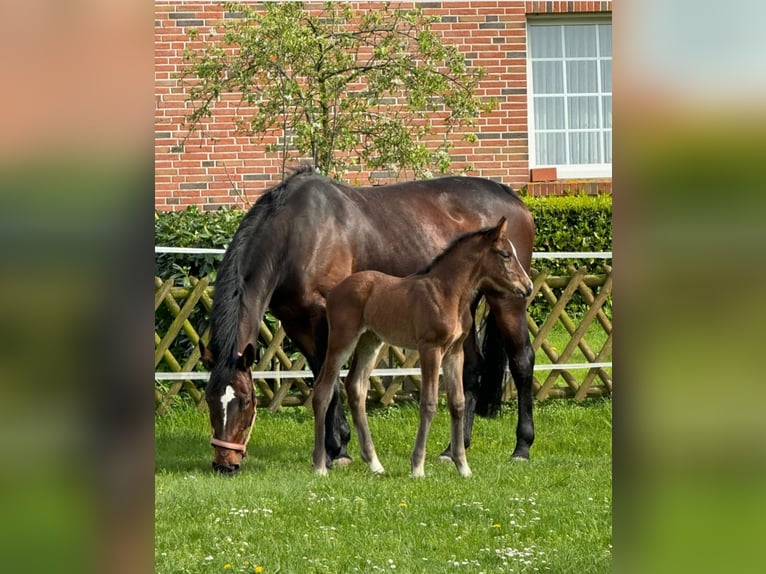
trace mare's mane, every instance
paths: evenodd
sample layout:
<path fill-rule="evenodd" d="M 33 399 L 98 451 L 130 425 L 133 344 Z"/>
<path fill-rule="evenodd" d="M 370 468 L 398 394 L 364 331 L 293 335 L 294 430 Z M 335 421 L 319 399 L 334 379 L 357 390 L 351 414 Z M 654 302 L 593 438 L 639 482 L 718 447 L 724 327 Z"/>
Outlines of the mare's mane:
<path fill-rule="evenodd" d="M 265 192 L 256 202 L 243 218 L 226 251 L 222 261 L 218 268 L 211 314 L 211 326 L 212 336 L 209 346 L 215 360 L 213 369 L 219 376 L 215 378 L 211 376 L 209 384 L 218 386 L 228 384 L 234 374 L 237 359 L 239 326 L 245 302 L 246 290 L 244 264 L 250 253 L 249 246 L 260 225 L 273 218 L 286 203 L 291 191 L 290 181 L 302 174 L 313 172 L 313 168 L 308 165 L 303 165 L 292 172 L 284 181 Z M 220 390 L 210 386 L 209 391 Z"/>
<path fill-rule="evenodd" d="M 464 242 L 468 241 L 480 235 L 487 234 L 495 228 L 493 227 L 486 227 L 478 230 L 466 232 L 453 239 L 447 247 L 428 264 L 412 275 L 424 275 L 428 273 L 446 257 L 448 256 Z"/>

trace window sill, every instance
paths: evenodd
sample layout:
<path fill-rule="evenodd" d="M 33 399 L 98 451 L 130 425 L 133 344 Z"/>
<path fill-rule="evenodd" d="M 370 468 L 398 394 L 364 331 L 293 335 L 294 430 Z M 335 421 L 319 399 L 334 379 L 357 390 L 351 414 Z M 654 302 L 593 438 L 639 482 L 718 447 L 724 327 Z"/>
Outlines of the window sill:
<path fill-rule="evenodd" d="M 612 164 L 584 164 L 582 165 L 566 165 L 531 167 L 530 172 L 541 169 L 541 167 L 552 168 L 556 169 L 556 179 L 580 179 L 603 178 L 612 178 Z"/>

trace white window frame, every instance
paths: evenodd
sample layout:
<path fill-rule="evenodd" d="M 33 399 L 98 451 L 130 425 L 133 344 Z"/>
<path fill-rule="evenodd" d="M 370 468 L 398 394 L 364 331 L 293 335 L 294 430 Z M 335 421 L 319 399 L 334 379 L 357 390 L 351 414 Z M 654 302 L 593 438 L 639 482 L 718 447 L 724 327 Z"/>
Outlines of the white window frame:
<path fill-rule="evenodd" d="M 529 134 L 528 143 L 529 169 L 539 167 L 556 167 L 558 179 L 598 178 L 612 178 L 612 163 L 584 164 L 538 164 L 536 160 L 536 135 L 534 123 L 534 97 L 531 50 L 530 42 L 531 28 L 537 25 L 565 25 L 612 24 L 612 16 L 594 15 L 577 15 L 573 14 L 569 16 L 545 17 L 527 17 L 527 93 Z M 597 66 L 599 77 L 601 73 L 600 66 Z M 564 85 L 564 95 L 566 95 L 566 85 Z M 603 127 L 598 133 L 603 133 Z"/>

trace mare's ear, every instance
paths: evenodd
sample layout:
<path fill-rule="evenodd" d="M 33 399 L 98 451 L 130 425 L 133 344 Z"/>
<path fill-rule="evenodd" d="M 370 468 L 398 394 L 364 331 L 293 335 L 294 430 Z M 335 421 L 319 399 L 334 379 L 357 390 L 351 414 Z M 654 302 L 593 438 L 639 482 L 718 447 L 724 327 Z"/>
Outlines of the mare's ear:
<path fill-rule="evenodd" d="M 498 222 L 495 228 L 490 231 L 490 237 L 492 241 L 496 241 L 502 237 L 503 237 L 506 231 L 508 223 L 505 217 L 503 215 Z"/>
<path fill-rule="evenodd" d="M 237 369 L 244 371 L 249 369 L 255 360 L 255 349 L 252 343 L 248 343 L 248 344 L 239 356 L 237 362 Z"/>
<path fill-rule="evenodd" d="M 202 340 L 200 338 L 199 343 L 199 347 L 201 354 L 201 360 L 206 369 L 210 370 L 213 368 L 214 360 L 213 356 L 210 350 L 206 348 Z"/>

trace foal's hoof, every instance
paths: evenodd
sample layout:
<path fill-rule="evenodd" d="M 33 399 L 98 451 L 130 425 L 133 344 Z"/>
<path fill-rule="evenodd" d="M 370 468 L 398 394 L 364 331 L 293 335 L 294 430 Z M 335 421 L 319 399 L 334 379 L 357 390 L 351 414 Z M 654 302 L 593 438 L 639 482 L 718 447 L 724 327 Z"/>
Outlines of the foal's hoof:
<path fill-rule="evenodd" d="M 314 468 L 314 472 L 316 476 L 327 476 L 328 472 L 327 468 L 326 467 L 323 467 L 319 468 Z"/>
<path fill-rule="evenodd" d="M 453 461 L 451 455 L 451 447 L 449 446 L 439 455 L 438 460 L 441 462 L 448 463 L 452 463 Z"/>

